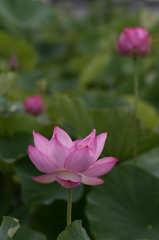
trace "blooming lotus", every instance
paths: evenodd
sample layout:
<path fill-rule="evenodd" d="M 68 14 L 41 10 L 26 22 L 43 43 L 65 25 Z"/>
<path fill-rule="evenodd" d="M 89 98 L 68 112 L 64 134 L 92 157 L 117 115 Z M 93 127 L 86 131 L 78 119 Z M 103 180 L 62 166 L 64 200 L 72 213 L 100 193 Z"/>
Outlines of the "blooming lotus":
<path fill-rule="evenodd" d="M 36 167 L 40 172 L 45 173 L 44 175 L 36 176 L 32 177 L 33 180 L 40 183 L 50 183 L 56 181 L 64 187 L 67 188 L 72 188 L 77 186 L 82 183 L 89 185 L 96 185 L 104 183 L 104 181 L 98 177 L 103 175 L 110 171 L 115 164 L 118 160 L 113 157 L 107 157 L 97 160 L 101 153 L 103 149 L 107 135 L 107 133 L 103 133 L 95 137 L 96 132 L 95 128 L 86 138 L 74 141 L 72 141 L 68 134 L 63 130 L 56 126 L 52 137 L 50 141 L 38 133 L 33 132 L 34 139 L 34 143 L 35 147 L 30 145 L 28 148 L 28 153 L 31 160 Z"/>
<path fill-rule="evenodd" d="M 117 40 L 116 48 L 119 54 L 124 56 L 135 57 L 142 57 L 148 54 L 150 50 L 151 44 L 151 37 L 145 28 L 136 27 L 134 28 L 125 28 L 123 32 L 121 34 L 118 41 Z"/>

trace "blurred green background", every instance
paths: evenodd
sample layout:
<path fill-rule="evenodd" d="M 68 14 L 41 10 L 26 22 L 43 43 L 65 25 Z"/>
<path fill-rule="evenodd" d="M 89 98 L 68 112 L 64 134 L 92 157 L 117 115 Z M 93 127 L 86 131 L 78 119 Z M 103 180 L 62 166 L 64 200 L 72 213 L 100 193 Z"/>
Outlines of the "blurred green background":
<path fill-rule="evenodd" d="M 27 0 L 0 0 L 0 223 L 4 215 L 19 218 L 21 226 L 18 231 L 9 238 L 15 240 L 25 239 L 30 240 L 55 240 L 66 225 L 66 207 L 67 191 L 56 183 L 43 185 L 34 182 L 29 176 L 38 174 L 38 172 L 30 161 L 27 155 L 27 148 L 29 144 L 33 144 L 32 130 L 36 131 L 50 139 L 55 125 L 62 127 L 73 139 L 86 137 L 95 127 L 98 134 L 107 131 L 108 137 L 102 156 L 114 156 L 120 159 L 117 167 L 104 177 L 105 185 L 96 187 L 80 186 L 74 189 L 73 220 L 83 219 L 83 226 L 92 240 L 134 240 L 144 238 L 151 240 L 158 240 L 159 232 L 159 221 L 157 217 L 159 213 L 158 202 L 159 198 L 159 97 L 159 3 L 150 0 L 148 5 L 143 1 L 84 1 L 54 1 L 50 2 Z M 138 160 L 137 168 L 132 166 L 135 115 L 134 116 L 133 77 L 134 73 L 132 59 L 118 55 L 115 48 L 116 41 L 125 27 L 136 27 L 134 26 L 146 27 L 152 38 L 152 48 L 149 56 L 138 60 L 140 97 L 138 116 L 139 125 Z M 40 116 L 36 117 L 26 114 L 23 108 L 23 102 L 29 95 L 41 95 L 47 107 Z M 9 62 L 13 56 L 17 56 L 18 66 L 14 71 Z"/>

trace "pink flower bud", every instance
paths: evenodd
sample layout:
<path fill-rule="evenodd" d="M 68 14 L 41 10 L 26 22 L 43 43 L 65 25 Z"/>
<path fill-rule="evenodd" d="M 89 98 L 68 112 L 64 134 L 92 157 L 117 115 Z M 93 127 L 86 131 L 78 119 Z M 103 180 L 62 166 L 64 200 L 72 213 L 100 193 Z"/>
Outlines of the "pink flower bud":
<path fill-rule="evenodd" d="M 121 34 L 118 41 L 117 40 L 116 47 L 117 51 L 120 55 L 127 56 L 135 58 L 138 57 L 142 57 L 148 54 L 150 50 L 152 40 L 150 35 L 149 34 L 146 29 L 138 27 L 134 27 L 136 28 L 125 28 L 123 32 Z"/>
<path fill-rule="evenodd" d="M 19 66 L 19 64 L 17 56 L 16 57 L 15 55 L 11 57 L 9 61 L 9 66 L 11 70 L 16 70 Z"/>
<path fill-rule="evenodd" d="M 32 115 L 36 116 L 40 115 L 43 109 L 43 101 L 41 97 L 42 96 L 30 96 L 24 101 L 23 106 L 24 104 L 24 110 L 28 113 Z"/>

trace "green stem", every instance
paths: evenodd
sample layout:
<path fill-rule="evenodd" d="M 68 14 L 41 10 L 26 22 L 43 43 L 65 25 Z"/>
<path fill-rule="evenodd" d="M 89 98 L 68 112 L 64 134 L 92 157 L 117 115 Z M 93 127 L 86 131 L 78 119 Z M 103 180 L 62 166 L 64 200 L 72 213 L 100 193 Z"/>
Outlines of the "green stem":
<path fill-rule="evenodd" d="M 135 127 L 134 131 L 135 129 L 134 144 L 134 166 L 136 166 L 137 162 L 137 156 L 138 148 L 137 150 L 138 140 L 138 121 L 137 117 L 138 111 L 138 105 L 139 93 L 138 78 L 137 60 L 138 59 L 134 58 L 134 90 L 135 106 Z"/>
<path fill-rule="evenodd" d="M 68 196 L 67 211 L 67 225 L 68 227 L 71 223 L 71 218 L 72 204 L 72 189 L 70 189 L 72 188 L 68 189 Z"/>

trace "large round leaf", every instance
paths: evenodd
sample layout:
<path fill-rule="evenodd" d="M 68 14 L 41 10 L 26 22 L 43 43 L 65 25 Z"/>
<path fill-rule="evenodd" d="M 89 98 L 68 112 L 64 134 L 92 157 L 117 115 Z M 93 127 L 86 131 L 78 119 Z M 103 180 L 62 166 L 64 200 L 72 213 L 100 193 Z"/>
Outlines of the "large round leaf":
<path fill-rule="evenodd" d="M 158 219 L 159 211 L 159 180 L 148 173 L 140 169 L 131 166 L 119 167 L 114 168 L 110 173 L 103 177 L 105 182 L 104 186 L 99 186 L 92 188 L 92 191 L 88 194 L 87 201 L 88 201 L 87 206 L 86 213 L 90 223 L 91 231 L 97 240 L 103 240 L 107 239 L 112 240 L 134 240 L 142 238 L 146 238 L 156 240 L 158 240 L 159 232 L 159 217 Z"/>
<path fill-rule="evenodd" d="M 85 106 L 88 107 L 98 109 L 110 108 L 114 108 L 126 106 L 133 112 L 135 104 L 134 101 L 135 101 L 133 96 L 130 95 L 125 97 L 121 97 L 108 95 L 104 92 L 100 91 L 101 92 L 90 91 L 88 91 L 80 95 L 80 99 L 81 97 L 84 102 Z M 138 115 L 141 119 L 143 123 L 144 123 L 146 127 L 153 129 L 159 124 L 159 117 L 157 111 L 154 106 L 147 102 L 140 99 L 138 105 Z"/>
<path fill-rule="evenodd" d="M 115 108 L 111 109 L 89 109 L 85 108 L 81 100 L 76 99 L 69 97 L 65 95 L 60 95 L 55 98 L 52 107 L 52 111 L 58 115 L 60 120 L 69 124 L 75 131 L 77 137 L 82 138 L 87 136 L 92 130 L 94 127 L 97 131 L 97 134 L 104 132 L 107 132 L 108 134 L 107 140 L 103 151 L 104 155 L 109 156 L 114 156 L 122 160 L 126 160 L 132 157 L 134 148 L 135 132 L 135 126 L 136 118 L 133 112 L 126 107 Z M 139 134 L 138 149 L 138 153 L 142 153 L 159 145 L 159 134 L 156 133 L 149 129 L 145 128 L 141 121 L 138 120 L 139 128 Z"/>
<path fill-rule="evenodd" d="M 155 148 L 138 156 L 137 159 L 137 166 L 147 171 L 158 178 L 159 178 L 159 147 L 158 147 L 156 148 Z M 129 161 L 127 161 L 123 163 L 124 165 L 131 164 L 131 165 L 133 164 L 133 160 L 132 159 Z"/>
<path fill-rule="evenodd" d="M 90 112 L 94 121 L 94 126 L 99 133 L 107 131 L 108 135 L 105 147 L 103 152 L 106 156 L 111 155 L 115 156 L 121 160 L 125 160 L 132 157 L 134 148 L 135 134 L 135 124 L 136 118 L 134 114 L 127 108 L 120 108 L 116 109 L 90 110 Z M 142 153 L 151 149 L 159 144 L 159 135 L 151 130 L 144 127 L 141 121 L 138 120 L 138 126 L 139 124 L 138 133 L 138 153 Z"/>

